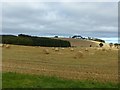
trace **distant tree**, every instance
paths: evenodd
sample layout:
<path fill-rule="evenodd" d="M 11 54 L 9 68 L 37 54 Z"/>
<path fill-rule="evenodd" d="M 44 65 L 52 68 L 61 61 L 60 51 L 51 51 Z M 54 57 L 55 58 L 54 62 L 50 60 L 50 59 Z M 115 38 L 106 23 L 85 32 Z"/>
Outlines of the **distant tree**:
<path fill-rule="evenodd" d="M 83 38 L 81 39 L 85 39 L 87 38 Z"/>
<path fill-rule="evenodd" d="M 109 43 L 109 46 L 112 48 L 114 44 L 113 43 Z"/>
<path fill-rule="evenodd" d="M 116 47 L 120 45 L 117 43 L 114 44 L 115 48 Z"/>
<path fill-rule="evenodd" d="M 119 49 L 119 45 L 120 44 L 116 43 L 113 45 L 118 49 Z"/>
<path fill-rule="evenodd" d="M 56 38 L 58 38 L 58 36 L 53 37 Z"/>
<path fill-rule="evenodd" d="M 95 38 L 94 37 L 94 41 L 102 42 L 105 43 L 105 41 L 101 39 Z"/>
<path fill-rule="evenodd" d="M 32 37 L 30 35 L 20 34 L 17 36 L 22 37 Z"/>
<path fill-rule="evenodd" d="M 92 45 L 89 46 L 92 47 Z"/>
<path fill-rule="evenodd" d="M 75 35 L 71 38 L 81 38 L 82 40 L 83 37 L 79 35 Z"/>
<path fill-rule="evenodd" d="M 102 47 L 103 47 L 103 43 L 100 43 L 99 46 Z"/>
<path fill-rule="evenodd" d="M 92 40 L 92 38 L 90 37 L 88 37 L 88 40 Z"/>

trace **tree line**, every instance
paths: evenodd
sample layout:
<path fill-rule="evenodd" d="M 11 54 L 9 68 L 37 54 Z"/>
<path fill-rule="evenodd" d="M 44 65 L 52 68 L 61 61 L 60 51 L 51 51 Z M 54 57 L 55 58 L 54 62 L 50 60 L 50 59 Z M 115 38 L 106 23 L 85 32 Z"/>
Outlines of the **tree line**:
<path fill-rule="evenodd" d="M 85 40 L 91 40 L 100 42 L 105 43 L 105 41 L 101 39 L 89 37 L 87 38 L 83 37 L 80 35 L 75 35 L 71 37 L 73 38 L 77 38 Z"/>
<path fill-rule="evenodd" d="M 7 44 L 21 45 L 32 46 L 38 46 L 53 47 L 71 47 L 71 45 L 69 41 L 55 39 L 43 37 L 32 36 L 23 34 L 19 34 L 18 36 L 12 35 L 0 35 L 0 38 L 2 38 L 2 42 L 1 40 L 0 43 Z"/>

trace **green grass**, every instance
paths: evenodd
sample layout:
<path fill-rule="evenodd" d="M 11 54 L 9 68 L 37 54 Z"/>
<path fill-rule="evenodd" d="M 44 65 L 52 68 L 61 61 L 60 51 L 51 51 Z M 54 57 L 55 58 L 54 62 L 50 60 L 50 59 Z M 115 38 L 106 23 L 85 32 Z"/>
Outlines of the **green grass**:
<path fill-rule="evenodd" d="M 3 78 L 2 76 L 3 81 L 2 79 L 3 88 L 117 88 L 117 85 L 116 84 L 108 83 L 101 83 L 89 81 L 82 81 L 70 80 L 62 79 L 62 78 L 46 76 L 36 75 L 23 74 L 10 72 L 7 72 L 5 73 L 2 74 Z"/>

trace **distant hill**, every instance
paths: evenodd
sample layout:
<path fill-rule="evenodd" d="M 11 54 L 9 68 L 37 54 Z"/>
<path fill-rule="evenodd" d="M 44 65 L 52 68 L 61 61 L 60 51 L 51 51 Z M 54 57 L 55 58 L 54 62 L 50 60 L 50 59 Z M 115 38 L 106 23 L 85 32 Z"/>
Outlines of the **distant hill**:
<path fill-rule="evenodd" d="M 98 43 L 93 42 L 90 40 L 84 40 L 80 39 L 68 38 L 59 38 L 62 40 L 66 40 L 70 42 L 71 44 L 71 46 L 75 46 L 79 47 L 77 46 L 84 47 L 89 47 L 91 44 L 92 47 L 96 47 L 97 46 L 98 47 L 99 46 Z"/>
<path fill-rule="evenodd" d="M 55 38 L 57 39 L 69 41 L 71 44 L 71 46 L 76 47 L 90 47 L 90 45 L 93 47 L 99 47 L 99 43 L 101 42 L 90 40 L 81 39 L 75 38 Z M 105 45 L 106 45 L 106 43 L 102 43 Z"/>

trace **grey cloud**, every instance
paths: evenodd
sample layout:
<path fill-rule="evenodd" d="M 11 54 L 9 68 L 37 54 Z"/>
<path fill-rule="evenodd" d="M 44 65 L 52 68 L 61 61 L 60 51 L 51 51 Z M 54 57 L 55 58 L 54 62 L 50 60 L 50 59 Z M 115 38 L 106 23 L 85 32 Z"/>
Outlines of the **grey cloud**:
<path fill-rule="evenodd" d="M 3 26 L 3 33 L 11 33 L 15 34 L 19 33 L 37 34 L 35 35 L 43 34 L 47 35 L 51 34 L 66 35 L 81 34 L 85 36 L 93 36 L 103 37 L 101 36 L 113 37 L 117 36 L 117 12 L 116 7 L 117 9 L 117 3 L 73 3 L 55 2 L 57 3 L 45 3 L 42 2 L 38 3 L 3 3 L 3 11 L 2 15 L 3 21 L 2 20 Z"/>

